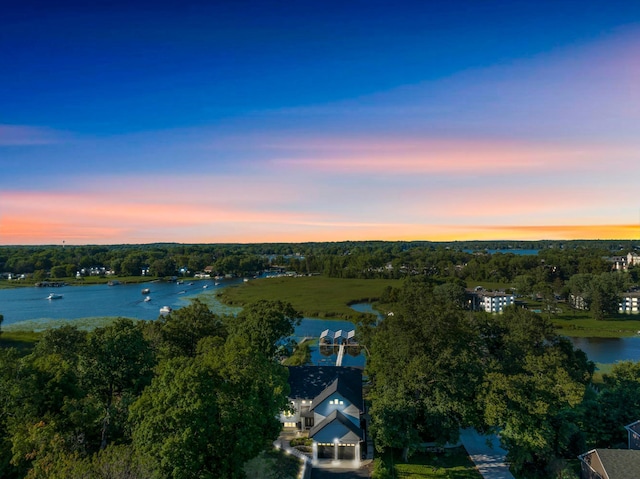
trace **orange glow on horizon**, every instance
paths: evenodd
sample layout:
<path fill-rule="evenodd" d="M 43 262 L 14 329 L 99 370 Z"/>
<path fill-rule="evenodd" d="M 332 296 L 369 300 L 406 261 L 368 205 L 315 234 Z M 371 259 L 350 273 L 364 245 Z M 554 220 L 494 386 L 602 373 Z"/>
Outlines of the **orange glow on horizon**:
<path fill-rule="evenodd" d="M 191 243 L 262 243 L 266 242 L 281 243 L 355 241 L 381 240 L 386 241 L 432 241 L 436 242 L 488 240 L 579 240 L 611 239 L 628 240 L 640 239 L 640 227 L 636 225 L 584 225 L 474 226 L 387 224 L 337 223 L 330 224 L 296 223 L 280 223 L 277 228 L 265 228 L 263 224 L 249 223 L 218 225 L 213 231 L 193 233 L 175 232 L 167 234 L 158 232 L 153 238 L 129 228 L 72 225 L 58 222 L 35 222 L 19 218 L 5 216 L 0 219 L 0 245 L 10 245 L 53 244 L 65 240 L 67 244 L 114 244 L 166 242 Z"/>

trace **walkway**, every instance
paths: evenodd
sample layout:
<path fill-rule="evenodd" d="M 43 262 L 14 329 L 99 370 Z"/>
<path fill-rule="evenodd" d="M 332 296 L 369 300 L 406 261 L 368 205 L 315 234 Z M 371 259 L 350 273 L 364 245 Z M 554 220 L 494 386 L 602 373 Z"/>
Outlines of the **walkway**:
<path fill-rule="evenodd" d="M 468 428 L 460 430 L 460 439 L 471 459 L 475 464 L 481 475 L 486 479 L 514 479 L 505 461 L 507 451 L 502 448 L 498 437 L 494 435 L 487 436 L 479 434 L 475 429 Z"/>
<path fill-rule="evenodd" d="M 342 365 L 342 361 L 344 356 L 345 346 L 344 344 L 341 344 L 339 350 L 337 357 L 336 364 L 336 366 L 340 366 Z"/>

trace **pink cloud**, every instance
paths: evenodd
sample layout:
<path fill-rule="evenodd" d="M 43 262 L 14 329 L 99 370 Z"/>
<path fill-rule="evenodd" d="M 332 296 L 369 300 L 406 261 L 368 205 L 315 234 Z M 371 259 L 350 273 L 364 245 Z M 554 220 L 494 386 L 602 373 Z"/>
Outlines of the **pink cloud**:
<path fill-rule="evenodd" d="M 363 175 L 380 174 L 396 176 L 401 175 L 426 174 L 502 175 L 522 173 L 563 172 L 588 169 L 606 171 L 614 162 L 624 166 L 629 155 L 636 153 L 636 149 L 602 145 L 583 145 L 579 147 L 570 144 L 518 143 L 512 141 L 448 140 L 393 140 L 386 142 L 375 140 L 360 143 L 342 142 L 338 139 L 325 139 L 330 146 L 315 146 L 314 142 L 305 147 L 306 151 L 300 155 L 272 160 L 271 164 L 281 168 L 295 168 L 333 174 L 352 174 Z M 610 160 L 606 164 L 601 161 L 604 156 Z"/>

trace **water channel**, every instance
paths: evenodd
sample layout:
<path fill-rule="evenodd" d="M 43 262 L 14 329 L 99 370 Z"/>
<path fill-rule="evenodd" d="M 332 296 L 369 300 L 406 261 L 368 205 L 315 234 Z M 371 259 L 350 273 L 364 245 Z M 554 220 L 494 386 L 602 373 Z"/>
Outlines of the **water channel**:
<path fill-rule="evenodd" d="M 236 279 L 216 281 L 212 280 L 187 281 L 183 283 L 153 282 L 136 284 L 73 286 L 66 286 L 58 288 L 43 288 L 29 287 L 0 290 L 0 314 L 4 315 L 3 330 L 28 329 L 39 330 L 75 320 L 81 325 L 81 318 L 124 317 L 149 320 L 157 319 L 161 306 L 168 306 L 174 309 L 187 305 L 191 299 L 202 295 L 215 313 L 228 314 L 238 310 L 225 306 L 212 299 L 216 291 L 229 285 L 242 282 Z M 626 338 L 570 338 L 575 346 L 585 351 L 590 359 L 598 363 L 614 363 L 621 360 L 640 361 L 640 335 Z M 355 328 L 351 322 L 345 321 L 304 318 L 293 334 L 298 341 L 306 337 L 318 338 L 324 329 L 348 331 Z M 314 364 L 335 365 L 336 354 L 326 355 L 329 351 L 321 352 L 317 346 L 312 346 L 312 360 Z M 365 360 L 361 351 L 347 351 L 343 362 L 344 366 L 363 366 Z M 383 319 L 370 303 L 359 303 L 350 306 L 356 311 L 378 315 L 378 319 Z M 51 292 L 62 295 L 61 299 L 45 300 Z M 142 294 L 142 289 L 150 289 L 149 294 Z M 151 301 L 143 301 L 147 295 Z"/>

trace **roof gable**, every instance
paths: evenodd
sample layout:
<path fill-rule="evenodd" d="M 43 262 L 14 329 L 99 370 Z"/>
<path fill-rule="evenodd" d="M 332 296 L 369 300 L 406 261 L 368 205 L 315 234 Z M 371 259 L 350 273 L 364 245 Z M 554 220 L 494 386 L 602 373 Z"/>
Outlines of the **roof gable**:
<path fill-rule="evenodd" d="M 337 378 L 317 396 L 313 400 L 311 410 L 314 409 L 325 401 L 330 396 L 337 393 L 346 399 L 360 410 L 362 410 L 362 389 L 361 385 L 357 392 L 352 389 L 350 384 L 343 378 Z"/>
<path fill-rule="evenodd" d="M 312 438 L 315 436 L 326 427 L 333 423 L 338 423 L 345 429 L 345 433 L 341 436 L 347 436 L 349 432 L 353 435 L 357 436 L 358 441 L 362 439 L 362 430 L 352 422 L 343 414 L 337 410 L 333 412 L 323 420 L 314 426 L 309 432 L 309 437 Z"/>

